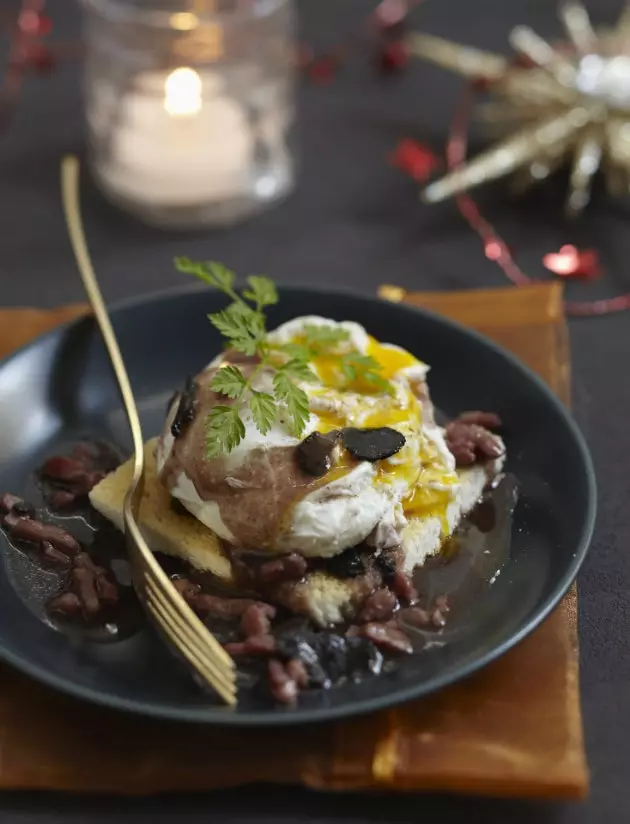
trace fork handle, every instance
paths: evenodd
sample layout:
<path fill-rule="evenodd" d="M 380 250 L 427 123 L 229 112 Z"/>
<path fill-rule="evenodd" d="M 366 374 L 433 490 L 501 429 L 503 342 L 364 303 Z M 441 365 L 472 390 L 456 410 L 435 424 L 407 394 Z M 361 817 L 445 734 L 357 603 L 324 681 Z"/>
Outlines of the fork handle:
<path fill-rule="evenodd" d="M 75 155 L 65 156 L 61 166 L 61 180 L 64 209 L 70 240 L 77 260 L 79 272 L 89 301 L 109 354 L 125 408 L 131 430 L 134 456 L 134 465 L 132 481 L 127 496 L 129 500 L 142 475 L 144 456 L 143 438 L 138 413 L 126 368 L 98 283 L 91 261 L 81 220 L 79 190 L 79 161 Z"/>

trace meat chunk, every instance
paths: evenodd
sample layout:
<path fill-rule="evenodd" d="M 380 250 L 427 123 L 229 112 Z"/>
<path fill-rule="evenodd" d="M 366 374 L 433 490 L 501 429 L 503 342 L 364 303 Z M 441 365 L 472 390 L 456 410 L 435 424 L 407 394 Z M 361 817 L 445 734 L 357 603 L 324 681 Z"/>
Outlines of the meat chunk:
<path fill-rule="evenodd" d="M 270 622 L 268 612 L 263 604 L 253 603 L 244 611 L 241 617 L 241 627 L 246 637 L 252 636 L 267 635 L 270 631 Z"/>
<path fill-rule="evenodd" d="M 412 582 L 410 577 L 400 569 L 395 573 L 391 586 L 393 591 L 403 603 L 410 604 L 414 604 L 418 598 L 418 593 Z"/>
<path fill-rule="evenodd" d="M 72 570 L 71 579 L 73 587 L 80 600 L 83 612 L 87 619 L 93 619 L 100 613 L 101 606 L 96 587 L 96 576 L 88 569 L 81 567 L 76 567 Z"/>
<path fill-rule="evenodd" d="M 222 618 L 241 617 L 248 608 L 253 605 L 258 604 L 265 610 L 268 617 L 273 618 L 275 614 L 275 607 L 252 599 L 242 598 L 231 598 L 223 597 L 206 593 L 199 593 L 192 598 L 191 605 L 194 609 L 202 615 L 211 615 Z"/>
<path fill-rule="evenodd" d="M 379 648 L 390 652 L 408 654 L 413 653 L 413 647 L 410 640 L 403 630 L 398 627 L 395 622 L 381 623 L 374 623 L 365 624 L 359 629 L 359 634 L 370 641 Z"/>
<path fill-rule="evenodd" d="M 488 430 L 493 431 L 500 429 L 502 424 L 501 419 L 496 413 L 480 411 L 468 411 L 462 413 L 457 417 L 456 421 L 466 424 L 474 424 L 482 427 Z"/>
<path fill-rule="evenodd" d="M 375 621 L 383 621 L 391 618 L 398 605 L 396 596 L 391 590 L 384 588 L 379 588 L 369 595 L 363 604 L 358 617 L 359 622 L 364 623 Z"/>
<path fill-rule="evenodd" d="M 259 567 L 257 573 L 257 577 L 260 582 L 264 584 L 275 583 L 286 581 L 299 580 L 306 574 L 307 568 L 307 562 L 302 556 L 296 553 L 291 553 L 263 563 Z"/>
<path fill-rule="evenodd" d="M 68 568 L 72 562 L 70 557 L 57 549 L 48 541 L 43 541 L 41 545 L 41 554 L 44 561 L 53 566 L 63 568 Z"/>
<path fill-rule="evenodd" d="M 403 625 L 407 624 L 414 627 L 423 629 L 429 627 L 431 623 L 431 613 L 426 610 L 416 606 L 403 609 L 397 614 L 397 618 Z"/>
<path fill-rule="evenodd" d="M 28 504 L 21 498 L 10 493 L 6 493 L 0 497 L 0 513 L 13 513 L 25 517 L 33 517 L 35 513 L 35 509 L 32 505 Z"/>
<path fill-rule="evenodd" d="M 245 641 L 231 642 L 225 644 L 225 650 L 231 655 L 236 657 L 243 656 L 264 656 L 276 652 L 276 639 L 271 635 L 256 635 L 248 637 Z"/>
<path fill-rule="evenodd" d="M 120 463 L 118 457 L 111 448 L 101 444 L 83 443 L 75 446 L 70 455 L 54 455 L 47 459 L 39 471 L 45 498 L 50 508 L 56 510 L 64 509 L 76 503 L 78 499 L 82 499 L 113 469 Z"/>
<path fill-rule="evenodd" d="M 268 677 L 270 690 L 272 695 L 279 703 L 291 706 L 296 703 L 299 691 L 297 683 L 288 671 L 286 666 L 280 661 L 275 659 L 270 659 L 268 666 Z"/>
<path fill-rule="evenodd" d="M 181 577 L 183 578 L 175 578 L 171 580 L 175 588 L 190 605 L 193 605 L 196 597 L 200 592 L 201 589 L 199 585 L 192 582 L 189 579 Z"/>
<path fill-rule="evenodd" d="M 87 553 L 81 552 L 74 557 L 70 578 L 71 592 L 79 598 L 83 615 L 89 622 L 102 615 L 105 610 L 119 602 L 119 590 L 117 584 L 111 580 L 106 569 L 96 564 Z"/>
<path fill-rule="evenodd" d="M 472 423 L 465 423 L 458 419 L 448 424 L 446 428 L 445 437 L 447 446 L 454 456 L 458 466 L 468 466 L 480 461 L 496 459 L 504 453 L 504 447 L 500 439 L 482 426 Z"/>
<path fill-rule="evenodd" d="M 12 512 L 5 516 L 3 522 L 12 537 L 21 540 L 38 544 L 44 541 L 48 542 L 58 550 L 68 555 L 73 556 L 81 551 L 81 547 L 77 540 L 66 530 L 59 526 L 45 523 L 31 518 L 21 517 Z"/>
<path fill-rule="evenodd" d="M 62 593 L 51 600 L 48 605 L 48 609 L 52 614 L 56 614 L 66 618 L 74 618 L 82 613 L 82 604 L 80 598 L 76 593 L 67 591 Z"/>
<path fill-rule="evenodd" d="M 286 664 L 286 670 L 288 674 L 296 683 L 300 688 L 307 688 L 309 681 L 309 676 L 306 668 L 303 662 L 298 659 L 291 659 Z"/>

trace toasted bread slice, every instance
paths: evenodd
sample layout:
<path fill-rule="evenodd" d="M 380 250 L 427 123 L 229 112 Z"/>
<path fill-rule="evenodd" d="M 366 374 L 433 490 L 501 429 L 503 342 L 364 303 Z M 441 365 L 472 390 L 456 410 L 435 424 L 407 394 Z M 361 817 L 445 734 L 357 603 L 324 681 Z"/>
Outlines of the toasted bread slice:
<path fill-rule="evenodd" d="M 353 618 L 365 598 L 374 589 L 374 582 L 367 577 L 341 579 L 320 570 L 309 574 L 304 581 L 281 587 L 274 594 L 274 600 L 297 612 L 305 613 L 321 625 L 336 624 Z M 440 551 L 444 538 L 442 521 L 439 517 L 411 518 L 403 533 L 402 549 L 404 571 L 410 573 L 417 567 L 422 565 L 426 559 Z M 504 461 L 503 456 L 488 464 L 459 469 L 461 488 L 458 498 L 449 505 L 446 515 L 449 536 L 453 532 L 463 517 L 471 511 L 479 500 L 488 482 L 501 471 Z"/>
<path fill-rule="evenodd" d="M 173 509 L 170 495 L 158 480 L 155 454 L 156 438 L 145 444 L 145 490 L 139 517 L 140 528 L 152 549 L 183 559 L 197 568 L 209 571 L 226 584 L 233 582 L 231 565 L 218 540 L 212 532 L 193 517 L 180 514 Z M 374 585 L 367 577 L 341 579 L 322 571 L 313 571 L 303 581 L 280 585 L 274 593 L 274 601 L 296 612 L 304 613 L 321 625 L 334 624 L 351 618 Z M 403 533 L 404 570 L 410 572 L 440 550 L 443 538 L 441 521 L 438 517 L 412 518 Z M 477 465 L 460 470 L 461 490 L 457 500 L 450 504 L 447 513 L 449 535 L 461 520 L 475 505 L 489 480 L 501 470 L 503 457 L 488 465 Z M 127 462 L 105 478 L 90 493 L 91 504 L 118 528 L 123 529 L 122 511 L 124 498 L 132 473 L 132 462 Z"/>
<path fill-rule="evenodd" d="M 179 513 L 171 506 L 171 496 L 158 479 L 155 451 L 158 439 L 152 439 L 145 444 L 145 486 L 138 520 L 143 535 L 151 548 L 182 559 L 200 569 L 209 571 L 223 581 L 228 582 L 232 581 L 232 569 L 229 559 L 222 550 L 219 540 L 211 531 L 194 517 Z M 122 531 L 123 527 L 123 503 L 132 475 L 132 461 L 128 461 L 110 474 L 91 491 L 90 498 L 92 506 Z"/>

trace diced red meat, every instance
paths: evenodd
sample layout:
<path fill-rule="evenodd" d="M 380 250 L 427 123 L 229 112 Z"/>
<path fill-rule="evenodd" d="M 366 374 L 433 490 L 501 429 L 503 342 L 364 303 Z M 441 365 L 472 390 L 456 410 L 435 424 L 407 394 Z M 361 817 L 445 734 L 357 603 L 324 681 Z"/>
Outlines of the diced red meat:
<path fill-rule="evenodd" d="M 409 576 L 400 569 L 396 571 L 391 587 L 394 593 L 397 595 L 401 602 L 408 604 L 414 604 L 418 598 L 418 594 Z"/>
<path fill-rule="evenodd" d="M 391 618 L 398 605 L 397 597 L 391 590 L 384 588 L 377 589 L 366 598 L 359 613 L 358 619 L 361 623 L 365 623 L 375 621 L 383 621 Z"/>
<path fill-rule="evenodd" d="M 288 674 L 296 683 L 300 688 L 307 688 L 309 681 L 309 675 L 303 662 L 298 659 L 291 659 L 286 663 L 285 667 Z"/>
<path fill-rule="evenodd" d="M 57 549 L 48 541 L 43 541 L 41 547 L 41 553 L 44 560 L 55 567 L 68 568 L 72 562 L 70 557 L 66 554 L 61 552 Z"/>
<path fill-rule="evenodd" d="M 253 636 L 267 635 L 270 631 L 270 621 L 267 613 L 262 604 L 254 603 L 247 607 L 241 617 L 241 627 L 246 637 Z"/>
<path fill-rule="evenodd" d="M 294 705 L 297 700 L 299 690 L 296 682 L 288 672 L 284 664 L 276 659 L 271 659 L 268 664 L 268 675 L 270 691 L 276 701 L 282 704 L 289 705 Z"/>
<path fill-rule="evenodd" d="M 461 413 L 457 418 L 456 421 L 466 424 L 474 424 L 482 427 L 488 430 L 493 431 L 500 429 L 502 424 L 501 419 L 497 414 L 491 412 L 477 411 L 469 411 Z"/>
<path fill-rule="evenodd" d="M 390 623 L 369 623 L 362 626 L 360 634 L 371 641 L 378 647 L 384 650 L 396 653 L 410 654 L 414 651 L 410 640 L 403 630 L 398 627 L 394 622 Z"/>
<path fill-rule="evenodd" d="M 256 656 L 263 656 L 275 652 L 276 648 L 276 641 L 274 637 L 270 635 L 262 635 L 258 636 L 250 636 L 244 641 L 225 643 L 225 650 L 231 655 L 236 657 L 249 655 Z"/>
<path fill-rule="evenodd" d="M 86 618 L 91 619 L 95 618 L 101 610 L 101 606 L 96 587 L 96 576 L 88 569 L 80 567 L 75 567 L 71 573 L 71 578 L 73 587 L 81 602 L 83 612 Z"/>
<path fill-rule="evenodd" d="M 51 613 L 60 615 L 68 618 L 75 617 L 82 612 L 82 604 L 78 595 L 73 592 L 64 592 L 51 600 L 48 605 L 48 608 Z"/>
<path fill-rule="evenodd" d="M 13 538 L 39 544 L 44 541 L 50 542 L 56 549 L 69 555 L 75 555 L 81 551 L 81 547 L 77 540 L 66 530 L 59 526 L 45 523 L 29 518 L 19 517 L 12 512 L 5 516 L 3 523 Z"/>
<path fill-rule="evenodd" d="M 292 553 L 261 564 L 257 571 L 257 577 L 260 582 L 265 584 L 296 580 L 303 578 L 307 570 L 307 562 L 302 556 L 296 553 Z"/>

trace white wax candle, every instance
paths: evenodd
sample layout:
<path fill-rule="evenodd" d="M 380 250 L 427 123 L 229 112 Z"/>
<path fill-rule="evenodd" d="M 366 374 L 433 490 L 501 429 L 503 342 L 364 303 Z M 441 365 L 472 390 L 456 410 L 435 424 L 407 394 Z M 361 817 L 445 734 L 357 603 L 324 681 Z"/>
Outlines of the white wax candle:
<path fill-rule="evenodd" d="M 200 75 L 192 69 L 182 68 L 169 73 L 146 73 L 137 78 L 132 91 L 127 94 L 121 104 L 120 118 L 112 137 L 110 163 L 104 172 L 111 188 L 133 200 L 161 206 L 190 206 L 224 200 L 246 194 L 251 186 L 250 180 L 253 149 L 253 139 L 244 109 L 237 101 L 225 94 L 220 76 L 210 72 Z"/>

